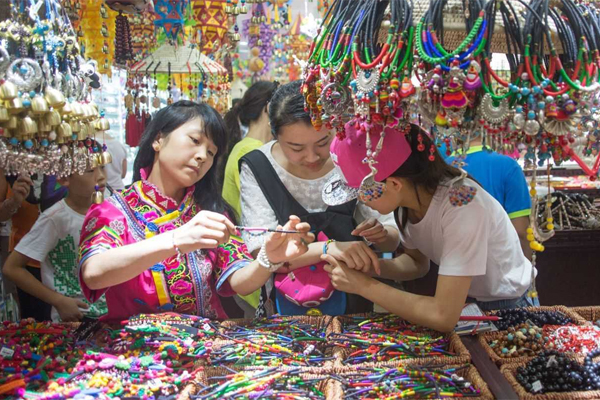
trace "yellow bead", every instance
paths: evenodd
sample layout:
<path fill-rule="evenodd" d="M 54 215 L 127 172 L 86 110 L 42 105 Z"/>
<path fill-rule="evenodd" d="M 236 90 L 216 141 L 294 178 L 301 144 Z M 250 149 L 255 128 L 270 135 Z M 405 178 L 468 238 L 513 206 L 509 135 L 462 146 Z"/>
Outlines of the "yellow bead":
<path fill-rule="evenodd" d="M 537 251 L 542 252 L 546 249 L 545 248 L 544 246 L 540 244 L 539 246 L 539 250 Z"/>
<path fill-rule="evenodd" d="M 547 225 L 547 229 L 552 230 L 554 230 L 554 225 L 552 223 L 548 223 Z"/>
<path fill-rule="evenodd" d="M 528 234 L 527 236 L 527 240 L 530 242 L 534 241 L 535 239 L 533 234 Z"/>
<path fill-rule="evenodd" d="M 537 291 L 534 291 L 530 292 L 530 297 L 532 298 L 536 298 L 538 297 L 538 293 Z"/>
<path fill-rule="evenodd" d="M 537 195 L 537 193 L 536 189 L 531 189 L 530 192 L 530 194 L 532 197 Z"/>
<path fill-rule="evenodd" d="M 528 227 L 527 230 L 527 234 L 533 234 L 533 229 L 530 227 Z"/>
<path fill-rule="evenodd" d="M 531 241 L 530 243 L 530 247 L 532 250 L 536 250 L 537 244 L 537 242 L 535 241 Z"/>
<path fill-rule="evenodd" d="M 547 222 L 552 223 L 554 221 L 553 217 L 548 217 L 547 220 Z"/>

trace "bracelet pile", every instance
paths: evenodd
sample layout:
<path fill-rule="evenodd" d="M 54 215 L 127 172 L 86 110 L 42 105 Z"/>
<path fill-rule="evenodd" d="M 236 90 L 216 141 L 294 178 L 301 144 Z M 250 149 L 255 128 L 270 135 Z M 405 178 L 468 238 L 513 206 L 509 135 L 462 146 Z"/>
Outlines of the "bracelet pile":
<path fill-rule="evenodd" d="M 213 365 L 219 365 L 234 364 L 240 366 L 246 365 L 271 366 L 281 365 L 300 366 L 320 366 L 333 358 L 325 354 L 326 346 L 326 327 L 320 328 L 291 317 L 274 317 L 264 320 L 256 320 L 247 326 L 235 326 L 224 330 L 222 336 L 227 341 L 213 348 L 211 359 Z"/>
<path fill-rule="evenodd" d="M 325 399 L 324 395 L 318 388 L 319 383 L 323 382 L 324 377 L 308 379 L 302 377 L 300 369 L 284 370 L 275 368 L 263 370 L 238 372 L 231 370 L 229 374 L 222 376 L 208 376 L 208 385 L 203 387 L 194 395 L 194 399 L 207 400 L 227 398 L 240 399 L 256 399 L 260 398 L 271 399 L 288 399 L 311 400 Z"/>
<path fill-rule="evenodd" d="M 477 397 L 481 394 L 473 385 L 458 374 L 462 369 L 470 367 L 468 365 L 455 368 L 412 368 L 376 369 L 361 369 L 341 375 L 341 381 L 345 390 L 345 399 L 386 399 L 407 398 L 430 399 L 461 397 Z"/>
<path fill-rule="evenodd" d="M 399 360 L 411 358 L 450 356 L 456 355 L 448 350 L 449 345 L 447 337 L 432 331 L 417 329 L 398 317 L 390 315 L 376 317 L 372 319 L 360 317 L 346 317 L 349 321 L 343 328 L 342 333 L 329 335 L 329 340 L 334 342 L 335 346 L 347 349 L 343 362 L 347 364 L 358 364 L 366 362 L 378 362 Z"/>

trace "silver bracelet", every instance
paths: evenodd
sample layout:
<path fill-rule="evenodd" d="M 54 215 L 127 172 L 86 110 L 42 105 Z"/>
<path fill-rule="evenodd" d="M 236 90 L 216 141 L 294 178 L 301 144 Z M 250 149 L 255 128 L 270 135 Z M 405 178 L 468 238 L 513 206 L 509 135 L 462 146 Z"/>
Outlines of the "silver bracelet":
<path fill-rule="evenodd" d="M 263 244 L 258 254 L 257 259 L 258 263 L 263 267 L 267 269 L 271 272 L 275 272 L 280 268 L 282 267 L 284 263 L 283 262 L 277 263 L 273 263 L 269 260 L 267 255 L 266 252 L 266 246 L 267 245 Z"/>
<path fill-rule="evenodd" d="M 175 242 L 175 238 L 174 231 L 172 231 L 172 244 L 177 254 L 177 259 L 180 264 L 183 260 L 185 255 L 176 244 Z"/>

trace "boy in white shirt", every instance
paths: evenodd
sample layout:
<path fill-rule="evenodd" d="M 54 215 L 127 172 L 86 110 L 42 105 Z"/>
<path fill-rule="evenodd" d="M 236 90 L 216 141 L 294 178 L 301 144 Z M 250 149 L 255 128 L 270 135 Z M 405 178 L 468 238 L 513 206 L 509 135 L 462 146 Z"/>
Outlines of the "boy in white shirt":
<path fill-rule="evenodd" d="M 52 306 L 52 321 L 57 322 L 71 322 L 81 320 L 85 314 L 90 317 L 96 318 L 106 313 L 107 309 L 104 297 L 94 304 L 86 302 L 79 284 L 77 271 L 78 247 L 84 217 L 92 203 L 92 196 L 96 189 L 103 191 L 107 182 L 103 166 L 92 168 L 90 165 L 83 175 L 75 173 L 58 181 L 61 185 L 68 187 L 68 193 L 66 197 L 41 214 L 30 232 L 22 239 L 8 258 L 3 268 L 4 276 L 13 281 L 18 287 Z M 42 282 L 38 281 L 25 267 L 32 259 L 41 262 Z"/>

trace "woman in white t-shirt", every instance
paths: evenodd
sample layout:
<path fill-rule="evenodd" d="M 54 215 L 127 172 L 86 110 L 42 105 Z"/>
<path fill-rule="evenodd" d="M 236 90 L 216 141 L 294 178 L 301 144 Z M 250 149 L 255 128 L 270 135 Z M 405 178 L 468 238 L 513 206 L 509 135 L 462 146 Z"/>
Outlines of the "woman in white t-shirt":
<path fill-rule="evenodd" d="M 358 188 L 358 196 L 365 204 L 383 214 L 394 211 L 401 234 L 400 239 L 406 252 L 393 260 L 380 262 L 381 276 L 399 281 L 416 279 L 425 275 L 429 269 L 429 259 L 439 265 L 436 293 L 433 297 L 417 295 L 397 290 L 351 268 L 334 255 L 324 255 L 333 284 L 339 290 L 359 294 L 413 323 L 444 331 L 450 331 L 456 325 L 466 300 L 475 301 L 485 310 L 528 306 L 527 295 L 535 270 L 522 252 L 518 235 L 501 205 L 479 185 L 460 170 L 446 164 L 426 133 L 415 125 L 407 124 L 395 129 L 351 121 L 346 125 L 345 138 L 335 138 L 331 146 L 332 156 L 348 184 L 325 190 L 343 192 Z M 364 162 L 367 142 L 366 135 L 370 135 L 371 150 L 375 154 L 373 170 Z M 380 150 L 375 147 L 384 131 L 385 133 Z"/>
<path fill-rule="evenodd" d="M 275 139 L 242 158 L 240 171 L 242 224 L 246 226 L 274 228 L 281 223 L 281 217 L 291 211 L 311 224 L 317 236 L 323 239 L 309 245 L 309 251 L 290 263 L 278 273 L 295 271 L 290 279 L 305 283 L 300 274 L 312 267 L 317 268 L 324 246 L 332 253 L 356 269 L 378 269 L 379 261 L 376 254 L 367 245 L 373 242 L 379 251 L 392 252 L 397 249 L 399 242 L 399 233 L 392 214 L 384 216 L 349 198 L 339 197 L 330 207 L 325 203 L 322 191 L 326 184 L 339 180 L 329 153 L 329 147 L 334 134 L 324 128 L 318 131 L 312 126 L 309 114 L 304 108 L 304 99 L 301 93 L 301 80 L 278 87 L 269 104 L 270 129 Z M 294 314 L 319 313 L 333 315 L 348 312 L 362 312 L 372 310 L 372 305 L 356 296 L 346 299 L 344 293 L 336 293 L 324 300 L 309 300 L 297 289 L 284 295 L 282 291 L 271 291 L 272 285 L 268 284 L 263 292 L 257 315 L 261 316 L 276 312 L 283 314 Z M 243 237 L 249 251 L 255 255 L 262 245 L 262 238 L 248 231 L 242 231 Z M 314 281 L 321 271 L 313 269 L 306 278 Z M 321 281 L 310 286 L 314 288 L 325 283 Z M 323 272 L 326 283 L 330 285 L 327 274 Z M 318 288 L 328 294 L 327 288 Z M 294 293 L 299 293 L 299 297 L 294 298 Z"/>

